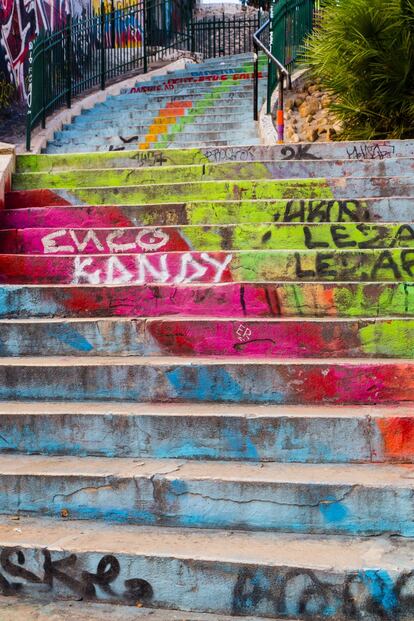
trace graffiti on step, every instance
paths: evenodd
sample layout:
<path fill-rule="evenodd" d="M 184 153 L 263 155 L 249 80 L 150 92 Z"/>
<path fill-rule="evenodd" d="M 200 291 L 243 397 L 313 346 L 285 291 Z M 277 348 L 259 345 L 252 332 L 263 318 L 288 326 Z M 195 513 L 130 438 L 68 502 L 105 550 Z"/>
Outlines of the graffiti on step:
<path fill-rule="evenodd" d="M 155 283 L 160 284 L 187 284 L 193 282 L 209 282 L 216 283 L 229 280 L 228 268 L 232 258 L 231 254 L 220 255 L 217 259 L 214 255 L 203 252 L 199 254 L 187 252 L 178 255 L 165 253 L 159 254 L 139 254 L 134 257 L 126 257 L 122 260 L 116 256 L 106 258 L 74 256 L 72 284 L 96 284 L 117 285 L 130 283 L 137 284 Z"/>
<path fill-rule="evenodd" d="M 237 161 L 243 162 L 248 161 L 254 161 L 255 157 L 255 147 L 251 146 L 247 147 L 232 147 L 216 148 L 202 149 L 202 161 L 206 158 L 209 162 L 213 163 Z"/>
<path fill-rule="evenodd" d="M 331 248 L 344 249 L 357 248 L 362 249 L 376 249 L 402 247 L 410 247 L 414 246 L 414 227 L 408 224 L 392 227 L 383 226 L 376 224 L 359 223 L 350 228 L 344 225 L 333 224 L 328 228 L 329 234 L 327 235 L 327 228 L 306 226 L 303 227 L 305 248 L 312 249 Z"/>
<path fill-rule="evenodd" d="M 281 149 L 281 155 L 285 157 L 281 158 L 284 160 L 321 160 L 322 158 L 311 153 L 311 145 L 301 144 L 296 146 L 286 146 Z"/>
<path fill-rule="evenodd" d="M 361 160 L 365 159 L 372 160 L 381 160 L 393 158 L 395 154 L 395 146 L 384 143 L 367 143 L 363 144 L 358 144 L 352 147 L 347 147 L 347 155 L 349 160 Z"/>
<path fill-rule="evenodd" d="M 192 76 L 179 78 L 170 79 L 162 83 L 149 86 L 132 87 L 129 91 L 130 94 L 139 93 L 145 93 L 167 91 L 174 90 L 174 89 L 183 85 L 207 82 L 216 82 L 220 83 L 230 81 L 247 80 L 253 78 L 254 74 L 249 72 L 245 73 L 235 73 L 231 75 L 225 74 L 204 75 L 200 74 L 199 76 L 192 74 Z M 263 77 L 263 73 L 259 72 L 259 78 Z"/>
<path fill-rule="evenodd" d="M 346 222 L 364 222 L 370 220 L 370 214 L 364 203 L 358 200 L 340 200 L 330 199 L 326 200 L 312 199 L 308 200 L 302 199 L 292 199 L 282 204 L 279 209 L 275 204 L 275 211 L 273 217 L 274 222 L 298 223 L 305 222 L 313 223 Z"/>
<path fill-rule="evenodd" d="M 40 550 L 41 561 L 34 564 L 42 571 L 41 575 L 33 572 L 33 566 L 29 569 L 24 550 L 17 547 L 7 547 L 2 549 L 0 556 L 1 571 L 0 576 L 0 589 L 3 596 L 9 596 L 22 593 L 27 584 L 43 585 L 52 589 L 55 585 L 63 586 L 80 598 L 93 600 L 103 598 L 114 599 L 133 604 L 150 602 L 153 596 L 153 590 L 150 583 L 140 578 L 121 580 L 121 564 L 115 555 L 105 555 L 99 560 L 94 574 L 84 570 L 83 565 L 75 554 L 71 554 L 62 558 L 52 558 L 52 553 L 47 549 Z"/>
<path fill-rule="evenodd" d="M 386 570 L 364 570 L 347 574 L 342 578 L 333 578 L 334 583 L 319 577 L 310 569 L 295 569 L 284 571 L 268 568 L 248 568 L 240 569 L 233 593 L 232 615 L 261 614 L 264 609 L 267 615 L 297 617 L 308 620 L 319 619 L 346 619 L 350 621 L 361 621 L 367 618 L 373 621 L 398 621 L 402 619 L 413 618 L 414 608 L 414 571 L 408 571 L 392 577 Z"/>
<path fill-rule="evenodd" d="M 122 228 L 108 231 L 100 229 L 96 230 L 88 229 L 81 231 L 73 229 L 62 229 L 54 231 L 42 237 L 41 243 L 45 254 L 51 254 L 82 253 L 86 251 L 93 253 L 124 253 L 140 251 L 145 252 L 155 252 L 168 244 L 170 236 L 165 230 L 157 228 L 144 228 L 137 231 Z M 183 250 L 174 246 L 176 250 Z M 188 249 L 186 244 L 184 249 Z"/>
<path fill-rule="evenodd" d="M 362 255 L 359 251 L 347 253 L 343 251 L 321 252 L 317 251 L 305 255 L 299 252 L 294 252 L 295 267 L 294 274 L 300 280 L 313 280 L 317 279 L 326 280 L 342 279 L 347 280 L 352 280 L 356 278 L 363 281 L 406 280 L 414 278 L 414 249 L 405 249 L 394 253 L 390 250 L 384 250 L 376 254 L 370 254 Z"/>
<path fill-rule="evenodd" d="M 139 164 L 139 167 L 161 166 L 168 161 L 163 151 L 139 151 L 133 154 L 132 159 Z"/>

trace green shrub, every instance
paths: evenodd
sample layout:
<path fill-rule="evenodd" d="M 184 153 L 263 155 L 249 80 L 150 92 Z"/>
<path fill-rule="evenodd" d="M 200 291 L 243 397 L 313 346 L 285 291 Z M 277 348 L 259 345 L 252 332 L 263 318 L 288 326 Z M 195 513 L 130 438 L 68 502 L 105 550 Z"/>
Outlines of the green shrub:
<path fill-rule="evenodd" d="M 306 42 L 304 60 L 310 66 L 313 75 L 320 78 L 323 87 L 337 99 L 332 108 L 344 128 L 339 139 L 364 139 L 405 138 L 414 137 L 414 0 L 325 0 L 319 25 Z"/>
<path fill-rule="evenodd" d="M 0 73 L 0 110 L 8 109 L 16 98 L 17 94 L 16 87 L 5 78 L 4 74 Z"/>

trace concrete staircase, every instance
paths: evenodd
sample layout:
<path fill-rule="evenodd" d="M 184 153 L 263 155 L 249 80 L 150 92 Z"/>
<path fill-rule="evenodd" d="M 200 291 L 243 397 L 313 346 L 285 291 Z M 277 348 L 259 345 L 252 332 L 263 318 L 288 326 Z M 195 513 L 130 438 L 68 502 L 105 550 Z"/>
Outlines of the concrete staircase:
<path fill-rule="evenodd" d="M 414 286 L 414 141 L 280 146 L 241 146 L 29 156 L 20 156 L 12 190 L 0 215 L 0 500 L 0 587 L 4 595 L 101 601 L 160 609 L 154 618 L 194 619 L 188 612 L 162 614 L 161 608 L 210 614 L 320 621 L 408 621 L 413 619 L 414 512 Z"/>
<path fill-rule="evenodd" d="M 105 101 L 75 118 L 72 124 L 64 126 L 62 130 L 55 133 L 54 140 L 48 143 L 46 153 L 52 153 L 124 150 L 134 148 L 145 150 L 150 148 L 191 147 L 246 144 L 253 145 L 259 144 L 257 125 L 253 120 L 253 54 L 241 54 L 235 56 L 209 59 L 201 64 L 188 63 L 185 70 L 154 77 L 146 82 L 137 82 L 136 87 L 122 90 L 120 95 L 108 97 Z M 259 102 L 263 102 L 266 89 L 265 71 L 266 67 L 261 59 L 259 86 Z"/>

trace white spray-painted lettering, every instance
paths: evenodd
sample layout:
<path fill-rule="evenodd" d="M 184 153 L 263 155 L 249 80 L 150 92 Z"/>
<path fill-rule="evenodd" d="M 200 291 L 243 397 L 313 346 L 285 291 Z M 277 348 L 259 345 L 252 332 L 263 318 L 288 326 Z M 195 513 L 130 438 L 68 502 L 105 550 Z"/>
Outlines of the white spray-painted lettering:
<path fill-rule="evenodd" d="M 90 252 L 125 253 L 132 252 L 137 249 L 146 252 L 153 252 L 159 250 L 169 242 L 170 236 L 165 230 L 153 228 L 140 229 L 135 235 L 135 231 L 131 233 L 131 229 L 125 229 L 95 230 L 89 229 L 85 231 L 70 229 L 61 229 L 48 234 L 43 237 L 41 241 L 43 248 L 45 254 L 72 254 L 76 252 L 84 253 L 86 249 Z M 79 238 L 83 233 L 83 239 Z"/>
<path fill-rule="evenodd" d="M 90 257 L 74 256 L 74 263 L 72 284 L 102 284 L 109 285 L 154 283 L 155 284 L 171 283 L 176 284 L 185 284 L 193 282 L 209 282 L 216 283 L 222 281 L 224 272 L 232 260 L 232 254 L 225 255 L 223 261 L 218 260 L 207 253 L 195 256 L 188 252 L 178 256 L 165 253 L 157 255 L 150 255 L 140 254 L 125 261 L 116 256 L 111 256 L 103 260 L 96 257 Z"/>

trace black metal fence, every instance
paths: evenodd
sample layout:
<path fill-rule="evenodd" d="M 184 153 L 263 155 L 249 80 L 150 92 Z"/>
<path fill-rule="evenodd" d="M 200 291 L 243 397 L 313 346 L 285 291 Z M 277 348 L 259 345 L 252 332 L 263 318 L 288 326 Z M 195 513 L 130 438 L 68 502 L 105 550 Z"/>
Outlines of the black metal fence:
<path fill-rule="evenodd" d="M 192 51 L 196 51 L 200 53 L 205 57 L 210 57 L 223 56 L 248 52 L 252 50 L 252 38 L 255 31 L 259 28 L 261 21 L 261 12 L 259 11 L 251 15 L 236 15 L 229 17 L 225 15 L 219 16 L 206 17 L 192 23 Z"/>
<path fill-rule="evenodd" d="M 32 129 L 40 122 L 44 128 L 47 115 L 63 105 L 70 107 L 73 97 L 95 87 L 105 88 L 107 82 L 132 70 L 146 72 L 152 62 L 166 57 L 171 52 L 181 50 L 201 53 L 205 57 L 222 56 L 252 51 L 252 35 L 260 25 L 261 14 L 215 17 L 193 20 L 193 0 L 139 0 L 134 4 L 115 9 L 113 0 L 103 0 L 98 14 L 87 17 L 72 18 L 68 16 L 66 26 L 61 30 L 51 33 L 43 32 L 29 47 L 29 89 L 26 146 L 30 151 Z"/>

